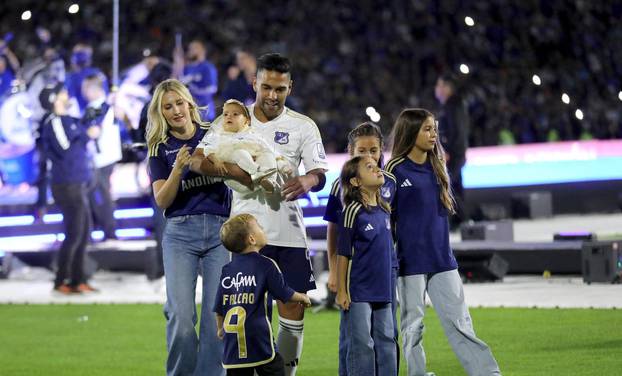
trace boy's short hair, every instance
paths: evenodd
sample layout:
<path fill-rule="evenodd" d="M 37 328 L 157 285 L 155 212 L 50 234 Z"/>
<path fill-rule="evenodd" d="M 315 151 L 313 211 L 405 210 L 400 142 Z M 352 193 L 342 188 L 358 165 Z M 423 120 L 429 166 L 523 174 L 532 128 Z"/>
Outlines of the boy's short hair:
<path fill-rule="evenodd" d="M 236 99 L 229 99 L 224 102 L 223 107 L 223 112 L 224 110 L 224 106 L 227 105 L 231 104 L 239 106 L 243 112 L 244 115 L 250 122 L 251 118 L 250 113 L 247 107 L 240 101 Z"/>
<path fill-rule="evenodd" d="M 252 214 L 243 213 L 230 218 L 222 226 L 220 232 L 220 237 L 223 244 L 228 250 L 234 253 L 242 253 L 248 246 L 248 238 L 250 234 L 250 228 L 249 223 L 253 220 L 257 220 Z"/>

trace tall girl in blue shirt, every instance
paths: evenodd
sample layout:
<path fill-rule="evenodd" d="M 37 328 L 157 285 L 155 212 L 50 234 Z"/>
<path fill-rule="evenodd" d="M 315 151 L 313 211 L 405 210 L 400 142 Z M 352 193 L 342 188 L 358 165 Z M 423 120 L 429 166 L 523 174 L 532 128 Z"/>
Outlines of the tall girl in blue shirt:
<path fill-rule="evenodd" d="M 432 113 L 423 109 L 404 109 L 398 117 L 393 128 L 394 142 L 391 159 L 387 164 L 387 170 L 396 176 L 397 190 L 392 205 L 392 217 L 399 264 L 398 291 L 400 302 L 403 348 L 408 368 L 408 375 L 426 375 L 425 355 L 422 342 L 426 291 L 437 313 L 450 344 L 466 372 L 470 375 L 500 375 L 499 368 L 487 344 L 476 336 L 464 297 L 462 282 L 457 269 L 458 265 L 449 244 L 448 215 L 455 213 L 450 183 L 445 164 L 444 152 L 439 140 L 437 124 Z"/>
<path fill-rule="evenodd" d="M 197 315 L 195 299 L 198 272 L 202 271 L 203 285 L 202 303 L 209 304 L 214 301 L 222 268 L 229 260 L 229 256 L 220 239 L 220 229 L 230 212 L 230 195 L 226 186 L 218 179 L 196 174 L 188 169 L 191 152 L 209 129 L 209 124 L 203 123 L 199 115 L 199 108 L 187 89 L 180 81 L 170 79 L 162 82 L 156 88 L 148 110 L 147 142 L 149 149 L 149 169 L 155 201 L 164 211 L 166 222 L 162 237 L 163 261 L 166 280 L 167 300 L 164 308 L 168 355 L 166 367 L 167 375 L 225 375 L 221 363 L 222 343 L 217 336 L 215 320 L 209 309 L 202 309 L 199 336 L 195 330 Z"/>
<path fill-rule="evenodd" d="M 341 324 L 344 328 L 346 343 L 346 371 L 349 376 L 366 375 L 397 375 L 397 353 L 394 340 L 394 330 L 391 305 L 392 297 L 392 268 L 393 246 L 390 223 L 390 206 L 381 199 L 381 188 L 384 183 L 384 175 L 372 157 L 354 157 L 343 166 L 340 179 L 343 196 L 344 209 L 341 221 L 344 231 L 340 234 L 338 245 L 337 278 L 338 282 L 337 303 L 343 310 Z"/>

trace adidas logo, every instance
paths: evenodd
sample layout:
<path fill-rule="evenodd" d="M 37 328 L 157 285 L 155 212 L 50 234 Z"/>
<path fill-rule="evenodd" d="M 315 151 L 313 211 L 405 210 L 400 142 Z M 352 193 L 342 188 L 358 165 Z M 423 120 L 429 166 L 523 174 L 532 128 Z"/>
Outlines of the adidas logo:
<path fill-rule="evenodd" d="M 367 226 L 366 226 L 364 231 L 369 231 L 374 230 L 374 227 L 369 223 L 368 222 Z"/>
<path fill-rule="evenodd" d="M 412 183 L 408 180 L 410 179 L 407 179 L 403 181 L 403 183 L 399 186 L 402 187 L 411 187 L 412 185 Z"/>

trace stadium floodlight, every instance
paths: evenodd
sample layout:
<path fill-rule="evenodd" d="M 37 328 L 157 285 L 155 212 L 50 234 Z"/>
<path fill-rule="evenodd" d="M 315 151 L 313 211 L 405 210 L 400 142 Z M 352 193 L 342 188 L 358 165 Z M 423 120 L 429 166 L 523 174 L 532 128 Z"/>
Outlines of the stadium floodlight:
<path fill-rule="evenodd" d="M 75 3 L 69 6 L 68 11 L 71 14 L 75 14 L 79 12 L 79 5 Z"/>
<path fill-rule="evenodd" d="M 532 77 L 532 81 L 535 85 L 539 86 L 541 84 L 541 80 L 539 76 L 535 74 Z"/>
<path fill-rule="evenodd" d="M 380 120 L 380 116 L 376 109 L 374 107 L 370 106 L 366 108 L 366 114 L 370 119 L 373 122 L 377 122 Z"/>
<path fill-rule="evenodd" d="M 475 25 L 474 19 L 472 17 L 468 16 L 467 15 L 464 19 L 465 24 L 470 27 L 471 27 Z"/>
<path fill-rule="evenodd" d="M 566 104 L 569 104 L 570 102 L 570 98 L 568 94 L 564 93 L 563 93 L 561 97 L 562 102 Z"/>
<path fill-rule="evenodd" d="M 466 75 L 467 74 L 470 72 L 469 67 L 465 64 L 461 64 L 459 68 L 461 72 L 462 73 Z"/>
<path fill-rule="evenodd" d="M 619 101 L 620 99 L 622 102 L 622 92 L 621 90 L 618 94 Z"/>
<path fill-rule="evenodd" d="M 583 120 L 584 115 L 581 109 L 577 109 L 575 112 L 575 117 L 579 120 Z"/>
<path fill-rule="evenodd" d="M 32 14 L 30 10 L 27 10 L 23 12 L 21 16 L 21 19 L 24 21 L 30 20 L 32 16 Z"/>

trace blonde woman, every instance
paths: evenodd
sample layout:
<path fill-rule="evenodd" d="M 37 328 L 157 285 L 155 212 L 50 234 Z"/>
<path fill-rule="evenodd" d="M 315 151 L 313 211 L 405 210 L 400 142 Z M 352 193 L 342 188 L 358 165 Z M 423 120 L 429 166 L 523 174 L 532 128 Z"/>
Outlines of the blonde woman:
<path fill-rule="evenodd" d="M 156 88 L 148 110 L 147 142 L 149 150 L 149 170 L 156 204 L 163 209 L 166 220 L 162 241 L 164 270 L 166 279 L 167 300 L 164 309 L 167 325 L 166 333 L 168 354 L 167 363 L 167 375 L 188 375 L 195 374 L 225 375 L 221 363 L 222 343 L 217 336 L 215 320 L 209 309 L 201 309 L 201 322 L 198 338 L 195 329 L 197 314 L 195 300 L 197 277 L 200 269 L 203 277 L 203 288 L 202 303 L 212 306 L 218 286 L 221 269 L 230 259 L 219 237 L 220 228 L 229 215 L 230 207 L 230 193 L 220 179 L 201 176 L 188 169 L 191 153 L 210 127 L 201 120 L 198 107 L 186 87 L 179 81 L 171 79 L 162 82 Z"/>

